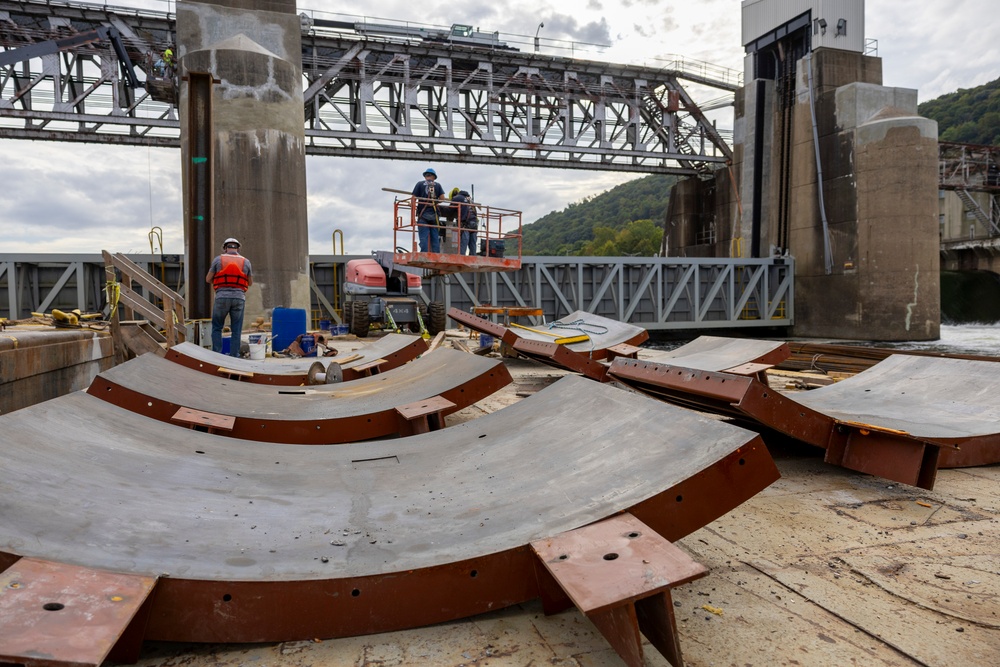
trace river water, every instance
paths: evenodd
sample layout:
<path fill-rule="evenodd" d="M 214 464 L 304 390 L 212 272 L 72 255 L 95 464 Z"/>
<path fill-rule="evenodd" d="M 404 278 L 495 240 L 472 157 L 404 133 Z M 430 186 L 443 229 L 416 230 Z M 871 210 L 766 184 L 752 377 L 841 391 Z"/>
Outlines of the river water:
<path fill-rule="evenodd" d="M 865 342 L 828 339 L 793 339 L 808 342 L 842 344 L 905 350 L 921 350 L 960 354 L 1000 357 L 1000 322 L 990 324 L 972 324 L 950 325 L 942 324 L 940 330 L 940 339 L 935 341 L 883 342 L 879 341 Z M 672 350 L 687 342 L 686 340 L 659 341 L 650 341 L 643 345 L 655 349 Z M 747 330 L 747 337 L 753 336 Z"/>
<path fill-rule="evenodd" d="M 936 351 L 959 354 L 983 355 L 1000 357 L 1000 322 L 991 324 L 983 324 L 941 325 L 940 339 L 937 341 L 871 344 L 876 346 L 889 348 Z"/>

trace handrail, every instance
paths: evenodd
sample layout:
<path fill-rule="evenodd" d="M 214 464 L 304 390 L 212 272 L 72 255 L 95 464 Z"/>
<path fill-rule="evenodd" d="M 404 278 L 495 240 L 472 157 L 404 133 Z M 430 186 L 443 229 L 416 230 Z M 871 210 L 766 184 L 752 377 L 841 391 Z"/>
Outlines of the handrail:
<path fill-rule="evenodd" d="M 168 347 L 185 341 L 184 298 L 158 280 L 122 254 L 102 250 L 106 275 L 108 285 L 116 285 L 120 304 L 130 311 L 138 312 L 158 327 L 164 330 Z M 161 299 L 162 309 L 155 306 L 131 287 L 133 282 L 139 283 L 142 287 Z M 117 327 L 120 318 L 116 308 L 111 315 L 113 332 Z M 117 281 L 115 270 L 121 273 L 122 279 Z"/>

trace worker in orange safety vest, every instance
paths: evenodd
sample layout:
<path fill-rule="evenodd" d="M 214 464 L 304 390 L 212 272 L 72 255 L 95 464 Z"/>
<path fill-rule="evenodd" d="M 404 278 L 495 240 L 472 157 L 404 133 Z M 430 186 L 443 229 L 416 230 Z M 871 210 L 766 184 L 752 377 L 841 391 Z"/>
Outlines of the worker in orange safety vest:
<path fill-rule="evenodd" d="M 212 318 L 212 348 L 214 352 L 222 353 L 222 332 L 228 315 L 231 332 L 229 356 L 240 357 L 241 337 L 245 305 L 245 292 L 253 283 L 251 262 L 239 254 L 240 242 L 234 238 L 227 238 L 223 244 L 223 253 L 214 259 L 205 280 L 214 287 L 215 295 Z"/>

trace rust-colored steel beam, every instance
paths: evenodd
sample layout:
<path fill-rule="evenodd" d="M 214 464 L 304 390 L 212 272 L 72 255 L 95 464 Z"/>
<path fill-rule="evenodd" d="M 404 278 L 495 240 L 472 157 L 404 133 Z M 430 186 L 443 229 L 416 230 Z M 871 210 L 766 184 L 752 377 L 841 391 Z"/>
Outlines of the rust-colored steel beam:
<path fill-rule="evenodd" d="M 993 399 L 1000 387 L 994 363 L 987 362 L 894 355 L 859 375 L 829 386 L 792 395 L 780 394 L 754 378 L 643 361 L 615 359 L 609 373 L 621 381 L 672 402 L 752 420 L 807 443 L 826 449 L 826 462 L 927 489 L 933 488 L 937 470 L 943 460 L 953 465 L 991 463 L 1000 461 L 1000 409 Z"/>
<path fill-rule="evenodd" d="M 0 559 L 23 556 L 140 576 L 158 576 L 145 637 L 150 640 L 217 642 L 265 642 L 337 637 L 402 629 L 457 619 L 540 597 L 538 563 L 530 544 L 626 511 L 672 542 L 726 513 L 776 480 L 779 475 L 759 435 L 613 386 L 570 376 L 503 410 L 432 433 L 340 447 L 298 447 L 246 441 L 178 428 L 167 428 L 81 391 L 0 417 L 0 430 L 5 433 L 4 482 L 0 490 Z M 72 447 L 49 434 L 72 433 Z"/>
<path fill-rule="evenodd" d="M 87 392 L 128 410 L 164 422 L 193 425 L 185 408 L 204 413 L 203 426 L 223 435 L 246 440 L 291 444 L 338 444 L 413 432 L 414 423 L 397 408 L 438 397 L 446 403 L 437 412 L 441 419 L 498 391 L 513 380 L 502 361 L 442 348 L 394 370 L 344 383 L 297 388 L 270 387 L 209 376 L 148 353 L 97 375 Z M 229 417 L 231 421 L 212 418 Z"/>
<path fill-rule="evenodd" d="M 234 370 L 241 381 L 257 384 L 285 386 L 310 385 L 310 373 L 316 364 L 325 364 L 329 359 L 266 361 L 246 360 L 220 354 L 190 343 L 183 343 L 167 349 L 166 358 L 171 361 L 219 377 L 230 377 Z M 359 368 L 379 359 L 384 360 L 379 366 L 379 372 L 396 368 L 414 359 L 427 350 L 427 343 L 419 336 L 400 334 L 389 334 L 349 356 L 356 357 L 340 365 L 344 381 L 355 380 L 370 374 Z"/>

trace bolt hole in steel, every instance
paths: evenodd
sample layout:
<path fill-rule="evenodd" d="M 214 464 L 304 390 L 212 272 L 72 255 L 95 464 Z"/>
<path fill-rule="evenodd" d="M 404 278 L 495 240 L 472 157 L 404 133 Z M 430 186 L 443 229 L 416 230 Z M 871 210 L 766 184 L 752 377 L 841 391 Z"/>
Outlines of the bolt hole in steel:
<path fill-rule="evenodd" d="M 740 458 L 738 462 L 741 466 L 745 465 L 745 459 Z"/>
<path fill-rule="evenodd" d="M 106 390 L 108 392 L 112 391 L 112 388 L 111 387 L 107 387 Z"/>
<path fill-rule="evenodd" d="M 633 531 L 627 534 L 627 537 L 633 539 L 637 538 L 637 537 L 641 536 L 641 533 Z"/>
<path fill-rule="evenodd" d="M 361 592 L 359 589 L 353 589 L 351 593 L 352 597 L 356 597 L 360 596 Z"/>
<path fill-rule="evenodd" d="M 613 553 L 604 554 L 603 559 L 607 561 L 612 561 L 617 559 L 619 554 L 611 552 Z"/>
<path fill-rule="evenodd" d="M 769 396 L 767 392 L 764 392 L 762 396 L 764 398 L 768 398 L 768 396 Z"/>
<path fill-rule="evenodd" d="M 676 496 L 676 502 L 682 502 L 683 500 L 683 496 L 681 495 Z"/>
<path fill-rule="evenodd" d="M 43 609 L 47 611 L 58 611 L 64 609 L 65 606 L 61 603 L 55 602 L 51 602 L 43 604 Z"/>
<path fill-rule="evenodd" d="M 230 602 L 232 599 L 232 595 L 227 593 L 223 595 L 222 600 L 225 602 Z"/>
<path fill-rule="evenodd" d="M 152 402 L 148 402 L 147 405 L 148 407 L 152 407 L 153 405 L 153 403 Z"/>
<path fill-rule="evenodd" d="M 476 578 L 478 575 L 478 571 L 476 570 L 471 570 L 470 573 L 470 577 L 472 578 Z"/>

